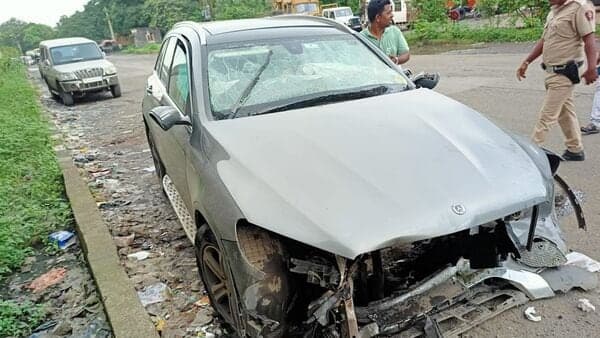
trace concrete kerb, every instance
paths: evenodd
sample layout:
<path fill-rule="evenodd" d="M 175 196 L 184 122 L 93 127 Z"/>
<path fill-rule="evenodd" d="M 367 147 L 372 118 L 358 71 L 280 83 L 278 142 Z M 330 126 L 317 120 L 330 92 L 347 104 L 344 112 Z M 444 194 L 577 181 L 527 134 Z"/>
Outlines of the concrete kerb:
<path fill-rule="evenodd" d="M 128 337 L 158 338 L 159 336 L 150 318 L 141 304 L 133 285 L 120 264 L 116 246 L 99 212 L 95 202 L 87 186 L 82 179 L 77 168 L 73 164 L 71 156 L 65 151 L 58 151 L 57 155 L 64 179 L 66 190 L 76 222 L 77 231 L 92 274 L 98 288 L 107 316 L 115 337 Z"/>

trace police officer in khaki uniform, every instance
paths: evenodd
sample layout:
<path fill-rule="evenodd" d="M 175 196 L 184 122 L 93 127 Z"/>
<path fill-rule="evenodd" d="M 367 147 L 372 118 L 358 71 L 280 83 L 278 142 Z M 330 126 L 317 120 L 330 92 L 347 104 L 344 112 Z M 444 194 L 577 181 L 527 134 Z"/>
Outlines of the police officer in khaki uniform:
<path fill-rule="evenodd" d="M 563 132 L 567 149 L 563 155 L 563 159 L 571 161 L 581 161 L 585 160 L 579 122 L 576 115 L 572 97 L 574 85 L 580 81 L 580 71 L 586 63 L 586 69 L 582 77 L 587 85 L 597 80 L 596 61 L 596 50 L 594 38 L 595 24 L 595 13 L 594 6 L 587 0 L 549 0 L 551 7 L 542 36 L 533 49 L 517 70 L 517 77 L 519 81 L 524 78 L 529 64 L 542 54 L 543 61 L 542 66 L 547 73 L 545 82 L 546 94 L 544 102 L 540 112 L 539 120 L 535 126 L 532 137 L 533 141 L 539 145 L 543 144 L 551 126 L 558 122 Z"/>

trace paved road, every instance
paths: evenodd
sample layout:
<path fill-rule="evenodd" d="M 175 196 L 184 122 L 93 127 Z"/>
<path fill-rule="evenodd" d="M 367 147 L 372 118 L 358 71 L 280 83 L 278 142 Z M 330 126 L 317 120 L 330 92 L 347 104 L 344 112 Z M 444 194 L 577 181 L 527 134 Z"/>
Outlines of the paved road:
<path fill-rule="evenodd" d="M 531 64 L 527 81 L 517 82 L 514 74 L 515 68 L 523 58 L 528 44 L 494 46 L 482 49 L 453 52 L 442 55 L 413 56 L 408 66 L 415 71 L 424 70 L 440 72 L 442 78 L 438 91 L 478 110 L 503 128 L 522 134 L 529 134 L 544 96 L 543 75 L 537 64 Z M 110 158 L 121 169 L 120 179 L 126 178 L 151 164 L 141 120 L 140 103 L 143 94 L 146 78 L 154 64 L 154 56 L 132 56 L 114 55 L 109 58 L 118 66 L 122 82 L 123 97 L 119 99 L 108 99 L 95 102 L 87 100 L 67 110 L 48 99 L 44 100 L 57 117 L 65 116 L 64 111 L 78 113 L 77 128 L 85 128 L 85 133 L 78 133 L 73 142 L 108 153 L 125 152 L 133 155 Z M 541 323 L 532 323 L 523 318 L 523 308 L 514 309 L 471 331 L 469 335 L 490 337 L 543 336 L 598 336 L 600 331 L 600 313 L 582 313 L 576 306 L 578 298 L 589 298 L 595 305 L 600 305 L 600 294 L 595 291 L 588 293 L 576 291 L 550 300 L 539 301 L 534 304 L 543 318 Z M 580 163 L 566 163 L 559 171 L 574 186 L 586 193 L 585 210 L 589 225 L 588 232 L 578 231 L 572 221 L 565 225 L 565 235 L 572 249 L 600 258 L 598 247 L 600 236 L 596 229 L 600 221 L 600 201 L 598 171 L 600 163 L 600 135 L 585 137 L 587 161 Z M 144 198 L 139 197 L 126 207 L 132 210 L 103 213 L 115 234 L 127 234 L 125 223 L 132 222 L 131 213 L 150 203 L 152 211 L 139 214 L 139 222 L 149 223 L 141 230 L 160 232 L 171 226 L 180 232 L 171 212 L 164 199 L 153 197 L 152 194 L 160 194 L 155 176 L 141 173 L 132 178 L 133 186 L 129 187 L 143 192 Z M 198 290 L 184 286 L 193 283 L 195 271 L 188 268 L 181 276 L 177 276 L 186 266 L 176 271 L 165 271 L 148 267 L 136 276 L 137 266 L 126 263 L 127 270 L 140 288 L 149 284 L 153 279 L 170 281 L 169 286 L 173 288 L 173 283 L 179 283 L 181 292 L 198 297 Z M 593 88 L 579 85 L 576 92 L 576 102 L 581 122 L 585 123 L 591 105 Z M 148 239 L 156 246 L 151 250 L 164 252 L 165 257 L 181 255 L 189 261 L 193 256 L 192 248 L 183 244 L 176 250 L 165 248 L 163 241 L 156 239 Z M 175 304 L 169 308 L 157 309 L 169 312 L 169 324 L 179 330 L 185 330 L 184 322 L 193 320 L 188 316 L 178 316 L 174 311 L 179 308 L 190 309 L 186 304 Z M 559 153 L 563 150 L 559 130 L 554 129 L 547 146 Z M 520 187 L 506 187 L 515 190 Z"/>

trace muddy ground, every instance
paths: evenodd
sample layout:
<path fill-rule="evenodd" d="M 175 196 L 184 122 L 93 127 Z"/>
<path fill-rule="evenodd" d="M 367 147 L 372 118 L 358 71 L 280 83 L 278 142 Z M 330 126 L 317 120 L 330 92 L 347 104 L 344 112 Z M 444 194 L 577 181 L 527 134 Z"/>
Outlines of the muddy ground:
<path fill-rule="evenodd" d="M 3 281 L 0 290 L 0 299 L 14 301 L 21 304 L 28 302 L 32 304 L 44 304 L 45 317 L 41 325 L 35 328 L 30 338 L 69 337 L 92 338 L 107 338 L 113 336 L 93 280 L 88 269 L 81 247 L 76 243 L 63 250 L 48 252 L 40 245 L 35 248 L 32 256 L 28 258 L 20 269 Z"/>
<path fill-rule="evenodd" d="M 64 147 L 68 148 L 97 201 L 100 210 L 118 245 L 123 267 L 139 292 L 143 292 L 156 288 L 168 288 L 162 298 L 145 307 L 165 337 L 189 337 L 207 331 L 220 335 L 222 332 L 207 302 L 195 263 L 194 251 L 163 194 L 155 175 L 142 121 L 141 105 L 146 79 L 153 67 L 155 55 L 139 56 L 113 55 L 108 58 L 115 63 L 119 71 L 123 92 L 122 98 L 114 99 L 108 93 L 95 95 L 77 101 L 75 106 L 67 107 L 53 100 L 40 82 L 43 103 L 64 140 Z M 524 43 L 511 45 L 475 46 L 471 51 L 455 52 L 441 56 L 414 56 L 410 64 L 416 69 L 439 70 L 442 74 L 442 82 L 438 90 L 476 108 L 493 120 L 508 129 L 527 134 L 535 118 L 532 114 L 524 117 L 522 113 L 535 111 L 543 96 L 543 87 L 532 83 L 541 79 L 536 74 L 527 86 L 514 86 L 507 80 L 497 81 L 513 76 L 513 68 L 530 46 Z M 593 304 L 600 305 L 600 296 L 597 292 L 585 293 L 578 291 L 534 304 L 543 317 L 542 323 L 532 323 L 523 318 L 523 308 L 513 309 L 476 329 L 468 335 L 496 337 L 544 335 L 542 336 L 596 336 L 600 329 L 600 316 L 596 313 L 584 313 L 576 308 L 578 298 L 587 297 Z M 597 233 L 587 237 L 571 226 L 566 229 L 568 240 L 574 242 L 576 248 L 597 259 L 600 254 L 594 249 L 599 242 Z M 575 178 L 575 184 L 589 196 L 599 196 L 597 185 L 587 187 L 585 181 Z M 589 108 L 592 94 L 588 88 L 577 96 Z M 568 164 L 567 175 L 581 177 L 573 165 Z M 598 205 L 598 198 L 592 197 L 588 203 L 595 209 Z M 555 134 L 549 143 L 558 148 L 560 143 Z M 148 257 L 142 260 L 127 256 L 134 253 Z M 589 221 L 597 225 L 598 215 L 596 211 Z M 590 165 L 597 161 L 584 162 L 588 170 L 595 170 Z M 33 68 L 32 77 L 40 79 Z M 521 109 L 507 109 L 514 104 Z M 528 104 L 519 104 L 521 99 Z"/>

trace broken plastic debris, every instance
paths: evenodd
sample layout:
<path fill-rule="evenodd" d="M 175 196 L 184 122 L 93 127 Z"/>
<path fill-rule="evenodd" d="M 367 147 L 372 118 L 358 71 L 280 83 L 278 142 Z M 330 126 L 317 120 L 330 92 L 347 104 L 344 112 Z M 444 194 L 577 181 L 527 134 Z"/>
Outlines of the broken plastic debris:
<path fill-rule="evenodd" d="M 163 319 L 158 319 L 155 324 L 156 330 L 160 332 L 161 332 L 165 329 L 166 325 L 166 321 Z"/>
<path fill-rule="evenodd" d="M 131 259 L 136 259 L 139 261 L 144 260 L 150 256 L 150 253 L 147 251 L 139 251 L 128 255 L 127 257 Z"/>
<path fill-rule="evenodd" d="M 206 295 L 202 297 L 201 298 L 193 304 L 196 306 L 201 307 L 205 307 L 210 305 L 210 301 L 208 296 Z"/>
<path fill-rule="evenodd" d="M 49 238 L 50 242 L 57 243 L 58 247 L 63 250 L 74 244 L 76 241 L 76 237 L 75 237 L 73 232 L 62 230 L 64 231 L 61 231 L 55 232 L 49 235 Z"/>
<path fill-rule="evenodd" d="M 51 270 L 35 279 L 27 288 L 31 289 L 35 293 L 40 292 L 46 289 L 51 286 L 61 282 L 64 278 L 67 272 L 66 268 L 55 268 Z"/>
<path fill-rule="evenodd" d="M 577 306 L 579 309 L 585 312 L 593 312 L 595 311 L 595 307 L 589 300 L 584 298 L 585 299 L 579 299 L 579 302 Z"/>
<path fill-rule="evenodd" d="M 585 269 L 590 272 L 596 272 L 600 271 L 600 262 L 597 261 L 581 253 L 577 252 L 572 252 L 566 255 L 567 260 L 566 265 L 573 265 Z"/>
<path fill-rule="evenodd" d="M 534 322 L 538 322 L 541 321 L 541 316 L 538 316 L 534 307 L 528 307 L 524 312 L 525 317 L 529 320 Z"/>
<path fill-rule="evenodd" d="M 161 302 L 167 299 L 169 296 L 170 291 L 167 285 L 163 283 L 157 283 L 148 287 L 143 291 L 138 291 L 138 296 L 143 306 Z"/>
<path fill-rule="evenodd" d="M 133 233 L 127 236 L 114 236 L 113 239 L 117 247 L 121 248 L 130 246 L 132 244 L 135 237 L 135 234 Z"/>
<path fill-rule="evenodd" d="M 155 172 L 155 167 L 153 166 L 152 166 L 142 169 L 144 172 L 151 173 Z"/>

